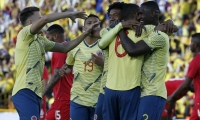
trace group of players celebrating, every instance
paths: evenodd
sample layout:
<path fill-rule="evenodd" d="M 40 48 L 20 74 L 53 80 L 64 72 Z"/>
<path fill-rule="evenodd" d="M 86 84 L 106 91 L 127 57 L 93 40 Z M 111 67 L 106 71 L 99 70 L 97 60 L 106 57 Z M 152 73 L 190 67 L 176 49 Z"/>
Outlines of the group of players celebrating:
<path fill-rule="evenodd" d="M 20 21 L 24 27 L 19 33 L 17 37 L 17 41 L 15 53 L 15 63 L 17 67 L 17 75 L 12 94 L 12 100 L 21 120 L 33 120 L 40 119 L 40 106 L 41 99 L 53 86 L 54 102 L 46 116 L 45 120 L 160 120 L 167 97 L 167 93 L 165 85 L 165 77 L 169 53 L 169 36 L 178 30 L 171 20 L 165 22 L 160 24 L 159 21 L 160 10 L 156 2 L 152 1 L 142 3 L 140 7 L 135 4 L 129 4 L 121 2 L 115 2 L 109 6 L 108 13 L 110 24 L 108 28 L 101 28 L 98 16 L 94 15 L 87 16 L 84 12 L 66 12 L 49 14 L 42 17 L 37 7 L 28 7 L 23 10 L 20 15 Z M 54 24 L 47 29 L 46 38 L 40 35 L 43 27 L 48 23 L 63 18 L 70 18 L 73 22 L 77 18 L 85 19 L 82 31 L 83 33 L 74 40 L 65 43 L 64 29 L 60 25 Z M 195 80 L 198 85 L 198 66 L 197 59 L 200 42 L 200 34 L 196 33 L 192 38 L 191 49 L 195 56 L 192 66 L 190 66 L 186 79 L 178 90 L 168 98 L 168 103 L 173 104 L 178 95 L 183 93 L 186 88 L 189 88 L 188 84 L 193 80 L 195 90 L 200 88 L 195 87 Z M 45 52 L 50 50 L 53 54 L 51 64 L 53 76 L 43 90 L 41 78 L 44 66 Z M 198 106 L 195 108 L 192 120 L 196 120 L 200 119 L 197 113 Z M 171 119 L 172 112 L 167 112 L 170 114 L 165 119 Z M 195 100 L 198 104 L 198 99 Z"/>

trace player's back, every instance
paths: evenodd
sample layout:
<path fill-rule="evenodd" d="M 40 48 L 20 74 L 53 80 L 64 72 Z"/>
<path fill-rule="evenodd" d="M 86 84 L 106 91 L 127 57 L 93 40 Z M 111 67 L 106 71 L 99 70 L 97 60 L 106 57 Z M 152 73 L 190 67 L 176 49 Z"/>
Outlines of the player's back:
<path fill-rule="evenodd" d="M 129 90 L 138 86 L 140 86 L 141 73 L 141 69 L 143 62 L 143 55 L 136 57 L 130 57 L 125 51 L 121 44 L 119 36 L 116 36 L 113 41 L 109 46 L 109 50 L 108 67 L 108 74 L 106 86 L 107 87 L 114 90 Z M 141 36 L 142 37 L 135 37 L 135 32 L 132 30 L 130 30 L 126 31 L 127 36 L 135 43 L 142 39 L 146 37 L 153 31 L 154 27 L 154 26 L 146 26 L 147 32 L 143 32 Z"/>

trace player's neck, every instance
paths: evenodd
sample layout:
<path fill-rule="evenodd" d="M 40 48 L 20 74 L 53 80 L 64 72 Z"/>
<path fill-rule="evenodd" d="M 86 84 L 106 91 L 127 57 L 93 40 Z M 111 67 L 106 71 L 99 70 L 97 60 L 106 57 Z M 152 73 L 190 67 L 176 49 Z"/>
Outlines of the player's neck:
<path fill-rule="evenodd" d="M 154 25 L 157 26 L 159 23 L 159 21 L 155 21 L 151 23 Z"/>
<path fill-rule="evenodd" d="M 96 38 L 88 36 L 88 37 L 85 38 L 85 42 L 86 41 L 88 45 L 90 45 L 94 43 L 99 39 L 97 38 Z"/>
<path fill-rule="evenodd" d="M 157 18 L 153 18 L 149 20 L 148 24 L 155 25 L 156 27 L 159 23 L 159 20 L 155 19 Z"/>
<path fill-rule="evenodd" d="M 65 40 L 65 38 L 60 36 L 58 36 L 56 40 L 56 42 L 61 43 L 63 43 Z"/>
<path fill-rule="evenodd" d="M 200 47 L 199 50 L 198 48 L 194 54 L 193 53 L 194 57 L 199 54 L 200 54 Z"/>
<path fill-rule="evenodd" d="M 62 43 L 64 42 L 64 40 L 60 40 L 57 42 Z"/>

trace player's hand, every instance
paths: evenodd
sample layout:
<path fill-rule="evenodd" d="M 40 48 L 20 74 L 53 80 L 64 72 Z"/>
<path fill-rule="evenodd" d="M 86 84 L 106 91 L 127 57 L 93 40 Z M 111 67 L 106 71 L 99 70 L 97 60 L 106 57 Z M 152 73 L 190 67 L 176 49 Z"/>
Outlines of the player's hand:
<path fill-rule="evenodd" d="M 96 22 L 88 27 L 86 31 L 85 30 L 85 34 L 88 34 L 89 35 L 93 29 L 94 29 L 98 26 L 100 25 L 101 21 L 97 21 L 99 22 Z"/>
<path fill-rule="evenodd" d="M 71 12 L 71 13 L 69 18 L 75 23 L 76 23 L 75 19 L 78 18 L 82 19 L 86 19 L 87 18 L 87 14 L 85 12 L 81 12 L 77 11 L 78 12 Z"/>
<path fill-rule="evenodd" d="M 172 96 L 168 96 L 167 99 L 167 103 L 170 103 L 172 100 Z"/>
<path fill-rule="evenodd" d="M 67 73 L 68 66 L 65 64 L 59 69 L 59 75 L 62 77 L 66 75 Z"/>
<path fill-rule="evenodd" d="M 117 21 L 113 21 L 109 26 L 110 28 L 114 28 L 119 22 L 120 24 L 120 20 L 115 20 Z"/>
<path fill-rule="evenodd" d="M 178 31 L 178 30 L 177 26 L 175 26 L 172 20 L 168 20 L 164 22 L 160 25 L 164 25 L 163 31 L 164 30 L 163 32 L 168 33 L 173 33 Z M 162 30 L 161 29 L 161 31 L 162 31 Z"/>
<path fill-rule="evenodd" d="M 142 33 L 142 29 L 144 29 L 146 33 L 146 29 L 143 22 L 141 21 L 138 27 L 137 25 L 135 28 L 135 35 L 136 37 L 140 37 Z"/>
<path fill-rule="evenodd" d="M 170 104 L 170 103 L 175 101 L 175 97 L 174 99 L 173 95 L 171 95 L 167 97 L 167 103 Z"/>
<path fill-rule="evenodd" d="M 135 30 L 135 27 L 140 25 L 140 22 L 137 21 L 133 19 L 132 20 L 122 21 L 122 24 L 123 28 L 131 29 Z"/>
<path fill-rule="evenodd" d="M 172 110 L 174 109 L 175 105 L 176 102 L 174 101 L 172 101 L 169 103 L 168 104 L 167 112 L 169 116 L 172 116 Z"/>
<path fill-rule="evenodd" d="M 92 55 L 91 54 L 92 60 L 92 62 L 98 65 L 99 66 L 103 67 L 104 65 L 104 61 L 102 57 L 98 56 L 95 54 L 91 53 Z"/>

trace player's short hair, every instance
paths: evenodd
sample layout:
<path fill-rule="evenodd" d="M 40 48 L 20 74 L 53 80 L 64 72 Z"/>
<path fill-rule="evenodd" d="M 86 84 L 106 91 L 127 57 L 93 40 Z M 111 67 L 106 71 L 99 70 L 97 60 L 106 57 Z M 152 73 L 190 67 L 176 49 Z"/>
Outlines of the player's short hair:
<path fill-rule="evenodd" d="M 149 9 L 154 11 L 155 12 L 159 14 L 161 13 L 158 5 L 155 1 L 148 1 L 143 3 L 142 2 L 141 6 L 144 6 Z"/>
<path fill-rule="evenodd" d="M 49 32 L 53 33 L 64 34 L 64 30 L 61 26 L 57 24 L 54 24 L 50 26 L 47 30 Z"/>
<path fill-rule="evenodd" d="M 122 11 L 124 4 L 124 2 L 116 2 L 110 5 L 109 6 L 108 10 L 107 11 L 109 16 L 111 10 L 114 9 L 121 9 Z"/>
<path fill-rule="evenodd" d="M 25 25 L 26 20 L 34 14 L 34 12 L 41 10 L 40 9 L 36 7 L 28 7 L 24 9 L 23 9 L 20 14 L 20 17 L 19 17 L 22 24 L 23 25 Z"/>
<path fill-rule="evenodd" d="M 122 13 L 122 19 L 128 20 L 129 19 L 134 19 L 136 14 L 139 10 L 139 6 L 135 4 L 124 4 L 124 6 L 122 10 L 123 15 Z"/>
<path fill-rule="evenodd" d="M 98 20 L 99 18 L 97 15 L 91 14 L 85 19 L 84 24 L 84 26 L 88 18 L 92 17 L 96 17 Z"/>

